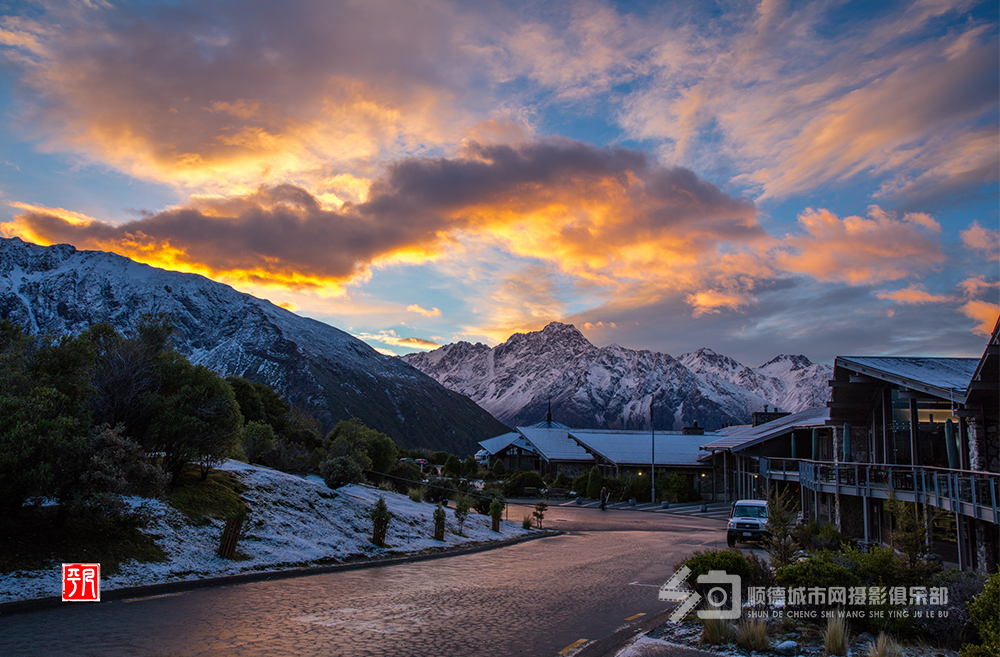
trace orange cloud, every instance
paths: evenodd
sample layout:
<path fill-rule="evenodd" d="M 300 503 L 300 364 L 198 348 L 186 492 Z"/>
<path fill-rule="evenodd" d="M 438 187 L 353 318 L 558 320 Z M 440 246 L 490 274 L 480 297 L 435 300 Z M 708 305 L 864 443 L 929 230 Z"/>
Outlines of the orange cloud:
<path fill-rule="evenodd" d="M 720 313 L 722 308 L 736 310 L 746 305 L 750 301 L 742 295 L 712 290 L 708 290 L 688 295 L 686 299 L 687 303 L 694 307 L 693 316 L 698 317 L 707 314 Z"/>
<path fill-rule="evenodd" d="M 413 337 L 404 337 L 397 335 L 395 331 L 391 330 L 383 330 L 376 334 L 366 333 L 360 333 L 353 336 L 366 341 L 375 341 L 394 346 L 399 346 L 425 350 L 430 350 L 435 349 L 441 345 L 432 341 Z M 384 349 L 377 349 L 382 353 L 389 355 L 396 355 L 395 353 Z"/>
<path fill-rule="evenodd" d="M 774 250 L 773 255 L 780 268 L 792 272 L 803 273 L 822 281 L 845 282 L 854 285 L 875 283 L 900 279 L 932 270 L 944 263 L 945 257 L 938 242 L 928 236 L 926 232 L 937 232 L 937 223 L 924 216 L 917 219 L 907 214 L 902 220 L 876 206 L 871 206 L 867 217 L 851 216 L 840 219 L 829 211 L 809 209 L 799 216 L 799 223 L 805 230 L 805 234 L 789 235 L 782 240 L 782 246 Z"/>
<path fill-rule="evenodd" d="M 886 299 L 895 301 L 899 303 L 907 304 L 943 303 L 952 301 L 952 298 L 947 296 L 930 294 L 920 287 L 915 285 L 908 288 L 894 291 L 882 291 L 876 292 L 876 297 L 880 299 Z"/>
<path fill-rule="evenodd" d="M 1000 316 L 1000 304 L 993 303 L 982 301 L 972 300 L 961 306 L 960 311 L 978 323 L 974 330 L 975 333 L 986 336 L 990 336 Z"/>
<path fill-rule="evenodd" d="M 1000 231 L 982 227 L 977 221 L 973 221 L 973 223 L 966 229 L 960 232 L 963 243 L 968 249 L 975 251 L 980 251 L 987 255 L 995 258 L 1000 256 Z"/>
<path fill-rule="evenodd" d="M 416 304 L 411 305 L 407 306 L 407 311 L 417 313 L 426 317 L 441 317 L 441 311 L 436 307 L 429 310 L 423 308 Z"/>
<path fill-rule="evenodd" d="M 1000 287 L 1000 282 L 988 282 L 981 276 L 979 277 L 971 277 L 961 282 L 958 286 L 967 297 L 975 297 L 982 291 Z"/>

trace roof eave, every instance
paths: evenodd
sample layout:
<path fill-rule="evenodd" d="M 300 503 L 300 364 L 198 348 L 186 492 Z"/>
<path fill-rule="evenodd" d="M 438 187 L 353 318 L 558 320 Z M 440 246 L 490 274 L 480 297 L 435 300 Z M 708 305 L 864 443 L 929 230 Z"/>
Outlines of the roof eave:
<path fill-rule="evenodd" d="M 966 388 L 945 388 L 896 374 L 886 372 L 870 365 L 857 363 L 848 357 L 836 357 L 835 366 L 854 371 L 859 374 L 870 376 L 886 382 L 904 386 L 909 389 L 927 393 L 945 400 L 954 401 L 963 401 L 966 395 Z"/>

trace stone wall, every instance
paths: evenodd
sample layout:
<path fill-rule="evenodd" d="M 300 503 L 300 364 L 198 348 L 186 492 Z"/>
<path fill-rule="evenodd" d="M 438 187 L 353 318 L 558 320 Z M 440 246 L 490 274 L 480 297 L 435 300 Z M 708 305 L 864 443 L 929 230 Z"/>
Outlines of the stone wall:
<path fill-rule="evenodd" d="M 1000 472 L 1000 426 L 996 420 L 990 419 L 985 422 L 977 417 L 968 424 L 969 457 L 970 469 L 978 471 Z"/>

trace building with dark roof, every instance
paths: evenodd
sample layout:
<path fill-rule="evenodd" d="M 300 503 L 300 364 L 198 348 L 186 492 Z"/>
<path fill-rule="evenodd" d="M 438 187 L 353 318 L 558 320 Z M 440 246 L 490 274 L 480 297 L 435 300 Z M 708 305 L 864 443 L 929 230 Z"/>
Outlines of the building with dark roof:
<path fill-rule="evenodd" d="M 686 475 L 692 485 L 696 484 L 694 478 L 711 470 L 711 462 L 703 458 L 709 454 L 700 449 L 700 442 L 716 435 L 678 431 L 635 431 L 576 429 L 548 420 L 535 425 L 518 428 L 513 432 L 479 442 L 494 460 L 503 460 L 505 467 L 528 467 L 543 473 L 574 475 L 597 465 L 606 476 L 634 475 L 653 466 Z M 655 457 L 653 451 L 655 441 Z"/>
<path fill-rule="evenodd" d="M 727 499 L 746 497 L 762 498 L 775 491 L 789 490 L 798 496 L 804 516 L 835 524 L 844 535 L 868 542 L 890 543 L 893 523 L 885 504 L 890 496 L 913 505 L 928 517 L 933 551 L 964 568 L 989 573 L 1000 561 L 1000 320 L 981 358 L 867 357 L 838 357 L 835 361 L 831 399 L 825 408 L 809 410 L 754 427 L 731 427 L 720 432 L 721 436 L 702 445 L 723 475 L 722 486 Z"/>

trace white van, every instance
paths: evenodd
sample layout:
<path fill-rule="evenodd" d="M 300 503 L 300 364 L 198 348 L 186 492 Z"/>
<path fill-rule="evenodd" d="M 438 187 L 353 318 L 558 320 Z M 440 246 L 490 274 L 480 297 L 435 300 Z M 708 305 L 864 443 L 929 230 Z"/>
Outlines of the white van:
<path fill-rule="evenodd" d="M 768 517 L 767 501 L 763 500 L 740 500 L 733 503 L 727 529 L 727 544 L 733 548 L 738 542 L 761 541 L 768 537 L 766 528 Z"/>

